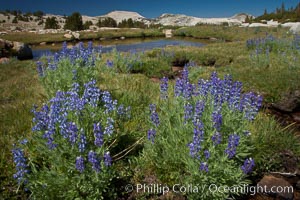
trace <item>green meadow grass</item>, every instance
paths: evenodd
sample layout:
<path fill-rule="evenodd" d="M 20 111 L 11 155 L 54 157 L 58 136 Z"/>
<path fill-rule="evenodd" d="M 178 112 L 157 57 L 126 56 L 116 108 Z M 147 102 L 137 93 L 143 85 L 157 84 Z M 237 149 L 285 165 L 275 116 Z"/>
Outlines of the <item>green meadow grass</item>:
<path fill-rule="evenodd" d="M 267 65 L 255 62 L 250 57 L 251 51 L 247 50 L 245 40 L 252 37 L 265 36 L 265 30 L 281 36 L 287 31 L 281 28 L 275 29 L 239 29 L 235 26 L 231 29 L 224 27 L 200 26 L 196 28 L 177 29 L 176 34 L 180 35 L 179 31 L 186 31 L 185 36 L 204 38 L 209 36 L 227 40 L 244 40 L 240 42 L 219 42 L 207 45 L 203 48 L 187 47 L 169 47 L 163 50 L 174 53 L 176 59 L 184 58 L 197 63 L 196 67 L 191 68 L 190 73 L 191 80 L 196 83 L 199 78 L 208 79 L 212 71 L 217 71 L 220 77 L 226 74 L 231 74 L 234 80 L 243 82 L 245 92 L 252 91 L 263 95 L 265 103 L 271 103 L 277 101 L 286 92 L 300 88 L 300 66 L 291 66 L 274 52 L 270 52 L 270 61 Z M 11 153 L 12 145 L 24 136 L 31 135 L 32 116 L 31 111 L 33 104 L 41 105 L 46 99 L 44 91 L 38 80 L 35 63 L 31 61 L 19 61 L 12 59 L 8 64 L 0 64 L 1 73 L 0 78 L 0 137 L 1 157 L 0 168 L 1 172 L 0 193 L 0 199 L 26 199 L 26 195 L 22 193 L 16 193 L 17 186 L 12 177 L 14 170 Z M 97 76 L 100 89 L 110 91 L 119 102 L 132 107 L 132 120 L 129 126 L 133 134 L 131 140 L 135 141 L 146 136 L 146 129 L 145 122 L 148 118 L 147 112 L 149 103 L 159 103 L 159 83 L 153 81 L 150 77 L 161 77 L 161 71 L 156 69 L 151 74 L 147 68 L 148 64 L 139 73 L 131 74 L 122 72 L 118 73 L 107 68 L 105 64 L 107 58 L 112 58 L 111 55 L 103 55 L 102 60 L 97 65 Z M 251 128 L 251 137 L 254 142 L 256 152 L 254 156 L 257 166 L 257 174 L 280 169 L 280 153 L 290 151 L 296 156 L 300 156 L 299 139 L 295 137 L 294 133 L 281 127 L 272 116 L 267 115 L 262 110 L 255 120 Z M 33 37 L 33 35 L 23 36 L 16 34 L 5 36 L 9 39 L 18 40 L 29 43 L 36 43 L 53 40 L 47 35 L 43 38 Z M 133 181 L 137 181 L 132 174 L 136 166 L 144 163 L 124 162 L 124 166 L 120 166 L 120 169 L 126 169 Z M 171 63 L 165 58 L 162 63 L 170 63 L 161 67 L 171 72 Z M 113 37 L 126 36 L 124 32 L 112 32 Z M 96 34 L 91 36 L 83 35 L 86 39 L 104 37 Z M 213 34 L 216 30 L 221 32 L 221 38 Z M 133 160 L 138 157 L 138 153 L 130 155 Z M 153 55 L 150 50 L 146 55 Z M 175 81 L 171 80 L 171 86 Z M 134 34 L 129 31 L 128 34 Z M 55 41 L 64 41 L 58 39 Z"/>

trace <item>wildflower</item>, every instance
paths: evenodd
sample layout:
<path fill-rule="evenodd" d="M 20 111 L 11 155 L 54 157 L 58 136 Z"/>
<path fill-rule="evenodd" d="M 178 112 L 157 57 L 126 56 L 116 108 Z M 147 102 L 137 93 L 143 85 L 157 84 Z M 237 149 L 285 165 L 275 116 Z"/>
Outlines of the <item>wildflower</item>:
<path fill-rule="evenodd" d="M 203 101 L 197 101 L 195 107 L 194 118 L 193 120 L 194 122 L 201 119 L 202 115 L 204 111 L 205 106 L 205 102 Z"/>
<path fill-rule="evenodd" d="M 184 107 L 184 122 L 185 124 L 189 121 L 188 120 L 192 118 L 193 106 L 189 103 L 187 103 Z"/>
<path fill-rule="evenodd" d="M 188 78 L 189 74 L 188 68 L 189 67 L 185 66 L 182 72 L 182 79 L 184 83 L 187 83 L 188 82 Z"/>
<path fill-rule="evenodd" d="M 78 144 L 79 152 L 84 152 L 86 148 L 87 141 L 86 140 L 86 136 L 84 134 L 83 129 L 81 129 L 81 133 L 79 143 Z"/>
<path fill-rule="evenodd" d="M 205 150 L 204 153 L 205 158 L 208 159 L 210 158 L 210 152 L 207 150 Z"/>
<path fill-rule="evenodd" d="M 107 120 L 106 126 L 104 131 L 104 135 L 105 134 L 111 135 L 113 132 L 114 128 L 113 124 L 114 126 L 114 120 L 112 118 L 108 117 Z"/>
<path fill-rule="evenodd" d="M 201 162 L 200 166 L 199 170 L 200 168 L 200 171 L 204 171 L 207 172 L 209 171 L 208 166 L 209 165 L 205 162 Z"/>
<path fill-rule="evenodd" d="M 160 123 L 159 117 L 157 112 L 156 111 L 156 105 L 154 104 L 150 104 L 149 108 L 151 113 L 150 115 L 150 119 L 153 124 L 154 124 L 157 128 Z"/>
<path fill-rule="evenodd" d="M 246 174 L 250 174 L 248 173 L 252 172 L 253 168 L 254 168 L 255 164 L 254 160 L 251 158 L 248 159 L 248 157 L 244 162 L 244 163 L 241 167 L 241 168 L 245 175 Z"/>
<path fill-rule="evenodd" d="M 75 123 L 73 122 L 69 122 L 67 125 L 67 130 L 66 130 L 68 134 L 69 140 L 69 142 L 73 145 L 74 145 L 77 139 L 77 135 L 78 129 Z"/>
<path fill-rule="evenodd" d="M 95 140 L 94 139 L 94 144 L 99 147 L 101 147 L 103 145 L 104 141 L 104 134 L 102 130 L 101 124 L 99 123 L 95 124 L 94 123 L 94 128 L 93 128 Z"/>
<path fill-rule="evenodd" d="M 183 85 L 184 87 L 183 80 L 178 78 L 177 77 L 174 89 L 175 98 L 176 97 L 182 96 L 181 95 L 183 92 Z"/>
<path fill-rule="evenodd" d="M 100 165 L 99 161 L 97 157 L 97 155 L 94 151 L 90 151 L 88 154 L 88 160 L 92 165 L 92 169 L 97 172 L 101 171 L 100 170 Z"/>
<path fill-rule="evenodd" d="M 212 117 L 213 127 L 218 131 L 220 131 L 222 123 L 222 113 L 221 115 L 220 111 L 215 111 L 212 113 Z"/>
<path fill-rule="evenodd" d="M 233 158 L 235 156 L 236 150 L 236 149 L 239 144 L 240 137 L 239 136 L 235 134 L 233 134 L 229 135 L 229 136 L 227 149 L 226 147 L 225 152 L 227 154 L 228 158 Z"/>
<path fill-rule="evenodd" d="M 193 125 L 195 126 L 194 129 L 193 141 L 188 146 L 190 150 L 190 153 L 191 157 L 195 157 L 197 154 L 201 149 L 201 144 L 203 140 L 204 134 L 204 126 L 202 122 L 200 121 Z"/>
<path fill-rule="evenodd" d="M 103 91 L 102 94 L 102 100 L 104 103 L 104 107 L 105 105 L 106 111 L 104 112 L 108 113 L 111 112 L 116 109 L 117 101 L 118 100 L 112 100 L 111 94 L 107 91 Z"/>
<path fill-rule="evenodd" d="M 168 95 L 168 79 L 167 77 L 163 77 L 161 80 L 160 88 L 161 96 L 162 99 L 167 99 Z"/>
<path fill-rule="evenodd" d="M 107 166 L 111 166 L 112 160 L 111 155 L 110 157 L 110 152 L 106 152 L 104 155 L 104 165 Z"/>
<path fill-rule="evenodd" d="M 76 161 L 75 166 L 78 171 L 80 171 L 80 173 L 83 173 L 84 169 L 85 169 L 84 164 L 84 158 L 81 156 L 80 156 L 76 158 Z"/>
<path fill-rule="evenodd" d="M 44 66 L 43 68 L 43 63 L 40 61 L 39 61 L 35 64 L 37 64 L 37 70 L 40 77 L 44 77 L 45 73 Z"/>
<path fill-rule="evenodd" d="M 147 136 L 148 140 L 149 140 L 153 143 L 154 143 L 154 139 L 156 134 L 156 130 L 154 129 L 149 129 L 148 132 Z"/>
<path fill-rule="evenodd" d="M 84 83 L 85 90 L 84 88 L 83 98 L 84 102 L 90 104 L 91 106 L 96 107 L 101 94 L 100 89 L 96 87 L 96 82 L 97 81 L 93 80 L 89 82 L 85 84 Z"/>
<path fill-rule="evenodd" d="M 107 59 L 106 64 L 106 66 L 110 68 L 114 66 L 114 62 L 111 60 Z"/>
<path fill-rule="evenodd" d="M 184 98 L 186 99 L 190 99 L 192 96 L 195 86 L 192 84 L 188 82 L 187 82 L 183 85 L 183 89 L 182 93 Z"/>
<path fill-rule="evenodd" d="M 222 137 L 221 133 L 217 132 L 211 137 L 211 138 L 213 142 L 214 147 L 215 146 L 221 143 L 222 139 Z"/>
<path fill-rule="evenodd" d="M 14 148 L 12 151 L 13 156 L 13 160 L 16 166 L 16 172 L 13 176 L 14 179 L 16 179 L 19 185 L 23 182 L 26 183 L 27 181 L 25 177 L 25 176 L 29 171 L 27 169 L 27 161 L 24 155 L 24 153 L 22 149 L 18 148 Z"/>

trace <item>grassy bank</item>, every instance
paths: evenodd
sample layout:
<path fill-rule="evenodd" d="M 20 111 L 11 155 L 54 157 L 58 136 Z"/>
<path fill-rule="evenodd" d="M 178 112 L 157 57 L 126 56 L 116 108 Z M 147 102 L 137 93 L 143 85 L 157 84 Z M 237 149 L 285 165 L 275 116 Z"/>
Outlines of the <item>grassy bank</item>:
<path fill-rule="evenodd" d="M 149 37 L 160 37 L 165 35 L 160 31 L 156 29 L 118 29 L 116 30 L 101 30 L 97 32 L 80 32 L 80 40 L 99 40 L 100 38 L 105 39 L 116 39 L 122 37 L 128 38 Z M 71 41 L 75 39 L 68 39 L 63 36 L 65 35 L 61 33 L 55 34 L 49 34 L 51 33 L 45 34 L 25 33 L 21 32 L 23 33 L 9 33 L 0 37 L 1 38 L 11 41 L 17 41 L 26 43 L 31 44 L 38 44 L 42 42 L 51 43 L 61 42 L 66 41 Z"/>
<path fill-rule="evenodd" d="M 12 158 L 11 154 L 12 144 L 16 143 L 19 138 L 30 135 L 31 129 L 32 115 L 31 111 L 33 104 L 40 105 L 44 99 L 43 90 L 38 82 L 37 75 L 35 69 L 35 63 L 31 61 L 22 61 L 13 60 L 9 63 L 0 65 L 1 72 L 0 79 L 0 118 L 1 136 L 0 144 L 1 148 L 0 161 L 1 179 L 0 198 L 3 199 L 17 198 L 16 190 L 17 188 L 12 186 L 16 183 L 12 177 L 14 172 L 12 165 Z"/>
<path fill-rule="evenodd" d="M 264 27 L 255 27 L 251 28 L 247 27 L 240 27 L 234 26 L 230 27 L 226 26 L 208 25 L 200 25 L 200 26 L 180 28 L 175 30 L 174 34 L 177 36 L 181 36 L 192 37 L 202 39 L 216 39 L 222 41 L 244 41 L 252 37 L 262 37 L 266 36 L 266 33 L 271 34 L 275 36 L 285 36 L 288 30 L 287 28 L 277 27 L 272 28 Z"/>

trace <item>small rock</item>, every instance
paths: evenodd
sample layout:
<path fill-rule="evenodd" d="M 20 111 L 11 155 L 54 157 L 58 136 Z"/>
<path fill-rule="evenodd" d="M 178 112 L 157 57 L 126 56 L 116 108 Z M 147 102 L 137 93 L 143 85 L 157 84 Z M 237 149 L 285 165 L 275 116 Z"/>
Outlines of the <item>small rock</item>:
<path fill-rule="evenodd" d="M 64 37 L 68 39 L 70 39 L 74 36 L 68 33 L 63 35 L 65 36 Z"/>
<path fill-rule="evenodd" d="M 3 57 L 5 58 L 0 58 L 0 64 L 4 64 L 9 62 L 9 58 Z"/>
<path fill-rule="evenodd" d="M 122 40 L 124 40 L 126 38 L 123 36 L 119 38 Z"/>
<path fill-rule="evenodd" d="M 281 100 L 279 102 L 272 105 L 274 108 L 284 112 L 290 112 L 288 113 L 295 111 L 300 110 L 300 90 L 296 90 L 288 94 Z"/>
<path fill-rule="evenodd" d="M 55 46 L 57 44 L 53 43 L 52 42 L 52 46 Z"/>
<path fill-rule="evenodd" d="M 41 42 L 40 45 L 46 45 L 46 42 Z"/>
<path fill-rule="evenodd" d="M 264 191 L 261 191 L 261 189 L 258 190 L 258 192 L 269 195 L 276 196 L 276 199 L 288 200 L 292 200 L 294 196 L 293 188 L 291 184 L 282 178 L 278 178 L 271 175 L 265 175 L 261 181 L 257 184 L 257 187 L 259 187 L 263 188 Z"/>
<path fill-rule="evenodd" d="M 19 60 L 23 60 L 32 59 L 33 57 L 32 49 L 28 46 L 30 45 L 25 44 L 24 45 L 20 47 L 20 48 L 17 52 L 17 57 Z"/>
<path fill-rule="evenodd" d="M 74 32 L 72 32 L 72 36 L 73 35 L 75 39 L 79 39 L 80 37 L 80 33 Z"/>

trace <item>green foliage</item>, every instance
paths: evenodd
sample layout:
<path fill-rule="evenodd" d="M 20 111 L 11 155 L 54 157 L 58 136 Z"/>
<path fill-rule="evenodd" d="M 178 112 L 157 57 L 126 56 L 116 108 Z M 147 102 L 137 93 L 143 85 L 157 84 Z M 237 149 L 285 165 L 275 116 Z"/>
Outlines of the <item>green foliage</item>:
<path fill-rule="evenodd" d="M 291 7 L 291 8 L 287 10 L 285 7 L 284 3 L 283 2 L 280 8 L 276 8 L 276 10 L 270 13 L 267 13 L 267 10 L 265 10 L 264 14 L 254 19 L 255 22 L 259 22 L 262 20 L 275 20 L 283 23 L 284 22 L 299 22 L 300 20 L 300 4 L 299 2 L 295 8 Z"/>
<path fill-rule="evenodd" d="M 15 18 L 12 20 L 12 23 L 18 23 L 17 17 L 13 17 Z"/>
<path fill-rule="evenodd" d="M 99 18 L 97 25 L 99 27 L 117 27 L 117 23 L 114 19 L 109 17 L 104 17 L 106 18 Z"/>
<path fill-rule="evenodd" d="M 143 52 L 139 52 L 121 53 L 114 50 L 102 58 L 104 58 L 101 63 L 102 66 L 106 66 L 108 69 L 117 73 L 140 73 L 145 75 L 151 78 L 153 77 L 160 78 L 164 76 L 172 76 L 171 68 L 170 63 L 170 59 L 167 55 L 163 55 L 163 53 L 155 53 L 155 56 L 149 56 Z"/>
<path fill-rule="evenodd" d="M 118 25 L 119 28 L 146 28 L 146 25 L 142 22 L 137 21 L 133 21 L 132 18 L 128 18 L 130 19 L 125 19 L 121 21 Z"/>
<path fill-rule="evenodd" d="M 45 25 L 45 29 L 57 29 L 59 28 L 58 21 L 57 22 L 56 17 L 48 17 L 46 20 Z"/>
<path fill-rule="evenodd" d="M 78 31 L 83 30 L 83 23 L 81 14 L 78 12 L 74 12 L 72 15 L 67 17 L 65 24 L 64 29 L 66 29 L 74 31 Z"/>
<path fill-rule="evenodd" d="M 83 26 L 84 26 L 85 31 L 86 30 L 90 28 L 89 27 L 93 25 L 92 21 L 86 21 Z"/>

